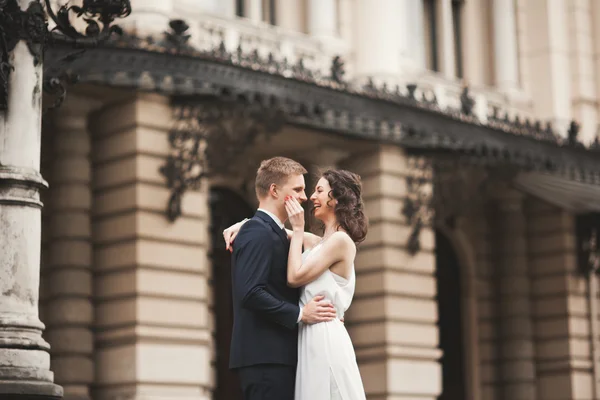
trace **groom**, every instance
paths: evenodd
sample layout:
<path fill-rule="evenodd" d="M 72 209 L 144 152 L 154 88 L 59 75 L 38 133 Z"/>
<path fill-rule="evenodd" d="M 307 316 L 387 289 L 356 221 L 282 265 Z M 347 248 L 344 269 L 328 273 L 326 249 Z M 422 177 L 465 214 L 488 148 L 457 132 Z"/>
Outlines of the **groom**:
<path fill-rule="evenodd" d="M 297 324 L 301 321 L 309 325 L 335 318 L 335 311 L 330 304 L 319 302 L 323 297 L 317 297 L 300 309 L 299 304 L 299 290 L 287 286 L 287 265 L 289 242 L 283 223 L 287 218 L 285 207 L 285 198 L 291 196 L 302 202 L 306 201 L 304 174 L 308 173 L 303 166 L 288 158 L 276 157 L 262 162 L 257 172 L 255 187 L 260 206 L 254 217 L 243 225 L 235 240 L 232 261 L 232 273 L 234 322 L 231 345 L 230 367 L 238 372 L 245 400 L 293 400 L 297 359 Z"/>

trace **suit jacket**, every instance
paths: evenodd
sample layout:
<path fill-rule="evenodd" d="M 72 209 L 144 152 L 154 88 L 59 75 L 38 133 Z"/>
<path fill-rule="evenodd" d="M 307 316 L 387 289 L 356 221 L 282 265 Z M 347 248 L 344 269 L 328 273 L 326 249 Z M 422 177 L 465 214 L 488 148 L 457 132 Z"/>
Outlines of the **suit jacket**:
<path fill-rule="evenodd" d="M 273 219 L 261 211 L 257 211 L 254 217 L 241 228 L 235 240 L 232 261 L 232 286 L 234 319 L 230 355 L 230 368 L 238 368 L 261 364 L 279 364 L 297 366 L 297 321 L 299 314 L 299 289 L 291 288 L 287 285 L 287 264 L 289 248 L 289 241 L 284 230 L 280 229 Z"/>

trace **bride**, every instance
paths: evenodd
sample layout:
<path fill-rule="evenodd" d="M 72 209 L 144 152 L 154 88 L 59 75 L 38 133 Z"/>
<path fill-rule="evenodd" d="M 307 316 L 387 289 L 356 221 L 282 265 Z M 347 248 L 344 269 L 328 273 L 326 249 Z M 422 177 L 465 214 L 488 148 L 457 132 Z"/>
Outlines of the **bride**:
<path fill-rule="evenodd" d="M 311 325 L 300 323 L 298 342 L 298 363 L 296 373 L 295 400 L 362 400 L 366 398 L 352 343 L 343 323 L 344 314 L 351 304 L 355 288 L 354 262 L 356 254 L 356 245 L 365 239 L 368 223 L 363 208 L 360 177 L 352 172 L 341 170 L 329 170 L 322 174 L 310 199 L 313 204 L 313 215 L 324 224 L 323 238 L 304 231 L 304 210 L 294 197 L 285 198 L 285 206 L 292 229 L 287 231 L 290 242 L 287 270 L 288 285 L 301 288 L 300 307 L 304 307 L 314 296 L 322 296 L 334 306 L 338 319 Z M 232 238 L 239 229 L 239 224 Z"/>

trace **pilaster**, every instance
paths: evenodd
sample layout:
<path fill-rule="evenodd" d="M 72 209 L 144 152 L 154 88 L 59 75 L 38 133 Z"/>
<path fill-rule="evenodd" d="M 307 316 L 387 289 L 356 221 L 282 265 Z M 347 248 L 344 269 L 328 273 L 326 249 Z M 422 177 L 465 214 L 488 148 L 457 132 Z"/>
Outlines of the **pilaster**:
<path fill-rule="evenodd" d="M 45 197 L 48 202 L 44 211 L 45 218 L 44 263 L 42 271 L 42 283 L 45 290 L 43 300 L 47 327 L 46 336 L 51 345 L 51 356 L 55 371 L 55 380 L 64 387 L 65 400 L 90 400 L 90 386 L 94 380 L 93 351 L 92 258 L 91 227 L 91 163 L 90 159 L 91 141 L 88 128 L 88 114 L 98 103 L 91 99 L 70 94 L 64 104 L 52 117 L 52 132 L 47 132 L 50 136 L 50 146 L 44 149 L 48 154 L 49 162 L 46 166 L 51 172 L 49 179 L 50 187 Z"/>
<path fill-rule="evenodd" d="M 173 223 L 168 221 L 165 211 L 170 193 L 159 171 L 170 151 L 168 133 L 172 125 L 172 113 L 167 99 L 156 95 L 139 95 L 131 99 L 108 107 L 92 117 L 93 135 L 94 196 L 93 205 L 94 285 L 96 337 L 96 400 L 164 398 L 187 400 L 210 400 L 213 386 L 212 348 L 209 280 L 210 266 L 207 256 L 209 245 L 209 225 L 206 184 L 200 191 L 188 191 L 183 198 L 182 215 Z"/>
<path fill-rule="evenodd" d="M 420 235 L 422 251 L 413 256 L 408 253 L 407 244 L 411 229 L 407 224 L 401 212 L 406 192 L 405 178 L 408 172 L 407 158 L 401 149 L 393 146 L 382 146 L 376 152 L 355 156 L 341 165 L 362 176 L 365 209 L 370 221 L 369 233 L 365 242 L 360 246 L 356 261 L 357 285 L 354 301 L 347 314 L 346 320 L 355 348 L 366 391 L 369 399 L 383 400 L 436 399 L 441 391 L 440 353 L 438 339 L 435 274 L 435 247 L 433 231 L 425 226 Z"/>
<path fill-rule="evenodd" d="M 591 359 L 589 309 L 586 293 L 586 281 L 577 271 L 577 254 L 574 217 L 568 213 L 540 201 L 531 199 L 527 202 L 528 238 L 530 245 L 529 254 L 532 278 L 532 298 L 534 306 L 534 316 L 536 367 L 538 398 L 552 400 L 565 399 L 580 400 L 593 398 L 593 379 L 591 371 Z"/>
<path fill-rule="evenodd" d="M 527 226 L 523 206 L 523 195 L 506 186 L 498 184 L 496 188 L 493 222 L 494 229 L 492 233 L 494 240 L 494 268 L 495 288 L 498 302 L 496 304 L 498 328 L 497 344 L 498 358 L 498 377 L 501 382 L 500 399 L 509 400 L 528 400 L 537 398 L 535 359 L 535 345 L 533 323 L 534 305 L 531 300 L 531 285 L 528 254 Z"/>

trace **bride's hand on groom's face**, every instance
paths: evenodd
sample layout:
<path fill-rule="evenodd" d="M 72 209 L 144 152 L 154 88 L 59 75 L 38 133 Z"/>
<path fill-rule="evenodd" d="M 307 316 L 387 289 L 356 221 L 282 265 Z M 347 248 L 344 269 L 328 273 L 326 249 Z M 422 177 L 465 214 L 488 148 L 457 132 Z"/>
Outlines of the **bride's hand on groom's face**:
<path fill-rule="evenodd" d="M 304 226 L 305 222 L 304 215 L 304 210 L 296 198 L 289 196 L 285 200 L 285 207 L 288 215 L 288 219 L 294 231 L 304 231 Z"/>
<path fill-rule="evenodd" d="M 302 313 L 302 322 L 306 324 L 314 324 L 322 322 L 330 321 L 336 318 L 336 312 L 332 304 L 328 302 L 324 301 L 324 296 L 315 296 L 309 303 L 304 306 Z"/>

